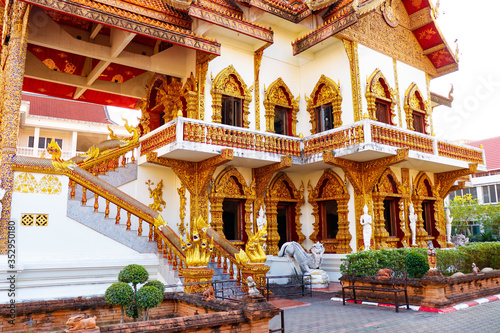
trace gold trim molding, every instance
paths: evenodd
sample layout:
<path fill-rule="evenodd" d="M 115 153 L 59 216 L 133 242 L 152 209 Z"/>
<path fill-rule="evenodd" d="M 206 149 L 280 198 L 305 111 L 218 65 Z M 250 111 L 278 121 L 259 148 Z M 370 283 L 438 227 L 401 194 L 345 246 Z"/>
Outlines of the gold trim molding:
<path fill-rule="evenodd" d="M 396 118 L 395 107 L 397 100 L 394 95 L 394 91 L 389 85 L 387 80 L 378 67 L 370 76 L 367 80 L 366 93 L 367 107 L 369 118 L 373 120 L 377 120 L 376 115 L 376 100 L 379 99 L 384 101 L 390 103 L 391 124 L 395 124 L 395 116 Z"/>
<path fill-rule="evenodd" d="M 424 116 L 424 134 L 429 134 L 429 113 L 430 103 L 424 100 L 424 98 L 416 83 L 412 83 L 408 88 L 405 93 L 404 102 L 404 107 L 406 120 L 407 124 L 407 128 L 411 130 L 415 130 L 413 123 L 413 112 L 416 111 L 420 113 Z"/>
<path fill-rule="evenodd" d="M 216 77 L 213 82 L 211 93 L 212 97 L 212 106 L 213 110 L 212 121 L 215 123 L 221 123 L 222 117 L 221 111 L 222 109 L 222 99 L 223 95 L 235 97 L 242 100 L 242 107 L 243 119 L 242 124 L 244 128 L 249 128 L 250 121 L 249 123 L 248 117 L 250 113 L 249 109 L 249 105 L 252 99 L 251 90 L 247 88 L 247 86 L 239 74 L 231 64 L 230 66 L 220 72 Z"/>
<path fill-rule="evenodd" d="M 266 130 L 268 132 L 275 133 L 274 124 L 275 110 L 275 106 L 280 106 L 291 109 L 292 117 L 292 136 L 296 136 L 296 132 L 297 114 L 299 110 L 299 102 L 300 96 L 295 99 L 290 90 L 281 77 L 280 77 L 270 85 L 265 93 L 264 106 L 265 106 Z"/>
<path fill-rule="evenodd" d="M 310 122 L 312 126 L 311 134 L 317 134 L 317 123 L 315 111 L 315 108 L 331 103 L 332 107 L 332 113 L 334 120 L 333 124 L 335 128 L 342 126 L 342 112 L 341 107 L 342 99 L 340 89 L 340 84 L 337 84 L 332 80 L 323 75 L 322 74 L 311 94 L 309 99 L 306 95 L 307 109 L 310 115 Z"/>

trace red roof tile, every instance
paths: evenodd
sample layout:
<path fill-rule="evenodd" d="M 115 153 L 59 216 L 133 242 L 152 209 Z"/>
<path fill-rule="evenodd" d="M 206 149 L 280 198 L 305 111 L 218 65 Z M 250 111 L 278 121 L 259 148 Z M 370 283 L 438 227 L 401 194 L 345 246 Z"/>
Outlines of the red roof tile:
<path fill-rule="evenodd" d="M 65 100 L 43 96 L 23 93 L 22 100 L 30 102 L 29 115 L 40 116 L 73 120 L 106 124 L 115 124 L 108 119 L 107 111 L 104 106 L 100 105 L 76 101 Z"/>
<path fill-rule="evenodd" d="M 500 169 L 500 136 L 497 137 L 481 140 L 470 142 L 466 144 L 475 147 L 479 147 L 482 143 L 485 153 L 487 171 L 491 171 Z"/>

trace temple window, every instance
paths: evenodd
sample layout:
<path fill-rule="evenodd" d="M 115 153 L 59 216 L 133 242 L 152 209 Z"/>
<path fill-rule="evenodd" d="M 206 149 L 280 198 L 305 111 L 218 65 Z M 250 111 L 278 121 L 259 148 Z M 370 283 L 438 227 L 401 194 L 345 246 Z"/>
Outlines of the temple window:
<path fill-rule="evenodd" d="M 378 68 L 367 80 L 366 96 L 367 102 L 368 116 L 370 119 L 391 125 L 395 125 L 395 119 L 396 115 L 395 111 L 396 99 L 392 90 L 389 86 L 385 78 Z"/>
<path fill-rule="evenodd" d="M 223 219 L 223 232 L 227 240 L 242 240 L 242 230 L 244 222 L 244 201 L 236 199 L 224 199 L 223 204 L 222 221 Z"/>
<path fill-rule="evenodd" d="M 298 98 L 294 99 L 292 93 L 280 77 L 270 85 L 268 89 L 265 90 L 265 98 L 264 100 L 266 124 L 266 131 L 273 133 L 281 134 L 291 136 L 295 136 L 296 125 L 297 121 L 297 113 L 299 109 Z"/>
<path fill-rule="evenodd" d="M 331 104 L 326 104 L 315 108 L 316 126 L 316 132 L 318 133 L 329 130 L 334 128 L 334 122 Z"/>
<path fill-rule="evenodd" d="M 276 106 L 274 112 L 275 112 L 274 121 L 274 130 L 276 134 L 288 135 L 292 135 L 292 114 L 291 109 L 282 107 L 280 106 Z"/>
<path fill-rule="evenodd" d="M 310 115 L 310 122 L 312 126 L 311 135 L 342 126 L 341 113 L 341 107 L 342 97 L 341 97 L 339 85 L 332 80 L 322 75 L 318 81 L 309 98 L 306 95 L 307 109 Z"/>
<path fill-rule="evenodd" d="M 426 102 L 423 100 L 422 95 L 415 83 L 412 83 L 405 93 L 404 103 L 404 107 L 407 124 L 407 128 L 411 130 L 425 134 L 429 134 L 427 128 L 429 120 L 429 116 L 427 110 Z"/>
<path fill-rule="evenodd" d="M 51 142 L 52 138 L 39 137 L 38 144 L 38 148 L 42 149 L 47 148 L 48 144 Z M 34 136 L 29 136 L 28 141 L 28 147 L 30 148 L 34 148 Z M 59 146 L 62 150 L 62 144 L 63 140 L 61 139 L 54 139 L 55 141 Z"/>
<path fill-rule="evenodd" d="M 328 201 L 320 202 L 319 209 L 320 207 L 320 214 L 322 229 L 322 239 L 336 239 L 339 228 L 338 221 L 339 223 L 338 206 L 336 200 L 330 200 Z"/>
<path fill-rule="evenodd" d="M 221 112 L 222 116 L 221 123 L 224 124 L 238 127 L 242 127 L 242 102 L 240 98 L 236 98 L 231 96 L 222 96 L 222 107 Z"/>
<path fill-rule="evenodd" d="M 249 105 L 252 99 L 251 91 L 247 87 L 240 75 L 236 71 L 232 65 L 231 65 L 219 73 L 213 81 L 211 93 L 212 97 L 212 108 L 213 112 L 212 119 L 213 123 L 220 123 L 233 126 L 248 128 L 250 123 L 248 119 L 249 112 Z"/>

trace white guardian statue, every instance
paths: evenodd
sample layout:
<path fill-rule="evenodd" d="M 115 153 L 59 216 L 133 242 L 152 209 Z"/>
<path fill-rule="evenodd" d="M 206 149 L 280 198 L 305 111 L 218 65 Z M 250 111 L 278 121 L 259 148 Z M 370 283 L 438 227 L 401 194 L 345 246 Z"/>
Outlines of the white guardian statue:
<path fill-rule="evenodd" d="M 360 223 L 363 227 L 363 232 L 364 250 L 366 251 L 370 250 L 371 239 L 372 233 L 372 217 L 368 212 L 368 207 L 365 203 L 363 210 L 364 214 L 362 215 L 360 219 Z"/>

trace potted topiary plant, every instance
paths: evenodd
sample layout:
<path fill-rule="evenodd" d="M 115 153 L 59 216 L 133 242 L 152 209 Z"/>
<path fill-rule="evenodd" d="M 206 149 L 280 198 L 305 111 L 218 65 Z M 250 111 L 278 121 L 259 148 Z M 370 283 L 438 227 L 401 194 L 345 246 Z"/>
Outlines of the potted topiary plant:
<path fill-rule="evenodd" d="M 121 318 L 120 323 L 124 323 L 124 308 L 130 304 L 131 304 L 134 298 L 134 291 L 130 285 L 126 283 L 122 282 L 117 282 L 108 287 L 105 293 L 105 301 L 109 304 L 114 305 L 121 306 Z"/>
<path fill-rule="evenodd" d="M 143 310 L 143 320 L 149 320 L 149 311 L 150 309 L 158 306 L 162 301 L 163 299 L 163 292 L 155 286 L 152 285 L 148 286 L 144 286 L 140 288 L 136 295 L 136 303 L 137 307 Z"/>
<path fill-rule="evenodd" d="M 141 310 L 145 310 L 143 316 L 143 320 L 149 320 L 149 309 L 156 307 L 162 302 L 165 286 L 159 281 L 150 281 L 137 291 L 137 285 L 146 282 L 150 276 L 147 271 L 142 265 L 132 264 L 123 268 L 118 275 L 119 282 L 112 285 L 106 290 L 105 299 L 108 304 L 119 305 L 122 307 L 121 324 L 124 320 L 124 313 L 135 321 L 141 314 Z M 133 288 L 129 285 L 132 284 Z"/>

